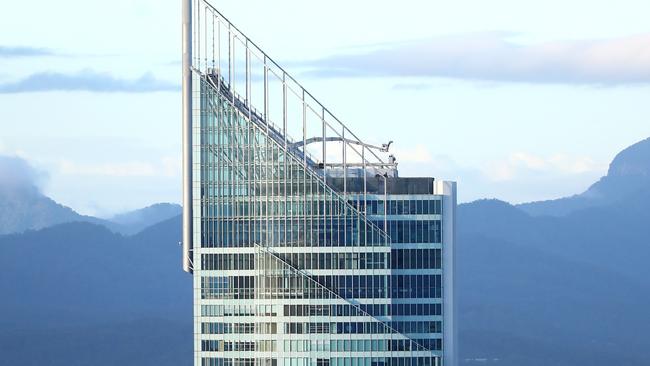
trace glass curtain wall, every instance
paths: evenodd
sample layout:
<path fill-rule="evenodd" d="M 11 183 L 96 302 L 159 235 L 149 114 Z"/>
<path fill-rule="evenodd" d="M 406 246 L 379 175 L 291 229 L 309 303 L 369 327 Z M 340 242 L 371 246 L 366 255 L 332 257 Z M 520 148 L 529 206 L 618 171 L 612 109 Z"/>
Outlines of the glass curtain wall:
<path fill-rule="evenodd" d="M 238 106 L 237 98 L 224 92 L 205 75 L 193 74 L 194 247 L 193 254 L 195 301 L 195 341 L 197 365 L 235 365 L 304 366 L 439 365 L 440 346 L 421 341 L 423 334 L 440 333 L 442 325 L 438 319 L 417 317 L 417 321 L 393 321 L 394 311 L 406 311 L 408 304 L 392 302 L 395 296 L 427 298 L 439 297 L 440 283 L 430 274 L 401 273 L 397 277 L 392 269 L 391 241 L 380 220 L 370 220 L 353 202 L 328 186 L 318 172 L 299 156 L 266 124 Z M 437 304 L 428 302 L 426 311 L 435 312 Z M 405 284 L 416 286 L 401 296 Z M 434 262 L 439 253 L 426 252 Z"/>

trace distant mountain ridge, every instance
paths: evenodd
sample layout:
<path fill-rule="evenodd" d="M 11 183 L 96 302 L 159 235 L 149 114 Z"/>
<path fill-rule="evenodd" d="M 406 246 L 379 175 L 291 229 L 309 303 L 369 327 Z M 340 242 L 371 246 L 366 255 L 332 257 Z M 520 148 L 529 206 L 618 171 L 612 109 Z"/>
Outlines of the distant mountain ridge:
<path fill-rule="evenodd" d="M 150 226 L 181 214 L 181 205 L 168 203 L 161 203 L 117 215 L 108 219 L 103 219 L 91 216 L 81 215 L 69 207 L 60 204 L 43 194 L 34 186 L 27 185 L 23 186 L 4 185 L 0 184 L 0 235 L 19 233 L 29 230 L 37 230 L 65 223 L 78 222 L 86 222 L 101 225 L 113 232 L 125 235 L 133 235 Z"/>
<path fill-rule="evenodd" d="M 609 167 L 607 175 L 591 186 L 583 193 L 569 197 L 552 200 L 526 203 L 517 205 L 517 207 L 534 216 L 564 216 L 581 209 L 604 206 L 640 193 L 650 185 L 650 137 L 623 150 L 614 158 Z"/>
<path fill-rule="evenodd" d="M 21 157 L 0 155 L 0 235 L 23 232 L 27 230 L 37 230 L 64 223 L 77 222 L 87 222 L 101 225 L 114 232 L 126 235 L 132 235 L 152 225 L 178 215 L 181 213 L 181 206 L 173 203 L 159 203 L 143 208 L 119 214 L 108 219 L 104 219 L 91 216 L 81 215 L 69 207 L 63 205 L 44 195 L 38 187 L 39 173 Z"/>
<path fill-rule="evenodd" d="M 459 317 L 460 365 L 519 366 L 607 366 L 611 365 L 650 366 L 649 342 L 644 335 L 650 322 L 650 224 L 650 186 L 645 181 L 650 155 L 645 155 L 648 139 L 619 153 L 611 164 L 608 175 L 592 186 L 591 192 L 603 197 L 581 206 L 569 198 L 553 201 L 554 212 L 565 210 L 563 215 L 530 215 L 524 208 L 497 200 L 481 200 L 459 206 L 457 217 L 456 268 Z M 0 236 L 0 294 L 0 364 L 67 366 L 93 364 L 97 366 L 126 365 L 192 365 L 192 277 L 181 270 L 180 256 L 181 218 L 175 215 L 130 236 L 118 235 L 101 225 L 83 222 L 64 223 L 36 231 Z M 138 222 L 139 213 L 124 216 L 126 222 Z M 34 340 L 48 339 L 42 346 L 34 347 Z"/>
<path fill-rule="evenodd" d="M 182 208 L 180 205 L 171 203 L 157 203 L 143 208 L 116 215 L 108 219 L 113 224 L 120 227 L 119 232 L 127 234 L 135 234 L 150 226 L 177 216 L 181 214 Z"/>
<path fill-rule="evenodd" d="M 97 223 L 103 223 L 103 220 L 93 217 L 80 215 L 71 208 L 64 206 L 45 196 L 34 186 L 5 186 L 0 188 L 0 234 L 6 234 L 20 232 L 27 230 L 36 230 L 55 225 L 67 222 L 81 221 Z"/>
<path fill-rule="evenodd" d="M 80 214 L 68 207 L 60 204 L 43 194 L 34 187 L 0 187 L 0 235 L 24 232 L 28 230 L 38 230 L 64 223 L 79 222 L 86 222 L 101 225 L 114 232 L 126 235 L 133 235 L 150 226 L 178 215 L 181 213 L 181 205 L 169 203 L 159 203 L 140 209 L 127 212 L 105 219 Z"/>
<path fill-rule="evenodd" d="M 649 341 L 638 337 L 650 323 L 650 317 L 644 308 L 650 307 L 650 183 L 650 138 L 624 149 L 612 162 L 607 175 L 594 184 L 583 194 L 561 199 L 514 206 L 500 200 L 482 200 L 460 205 L 458 209 L 457 290 L 459 294 L 461 354 L 467 365 L 478 364 L 509 366 L 639 365 L 650 365 Z"/>
<path fill-rule="evenodd" d="M 64 223 L 36 231 L 0 236 L 0 294 L 0 365 L 79 365 L 113 366 L 117 365 L 188 366 L 192 365 L 192 278 L 180 268 L 180 217 L 175 217 L 129 237 L 114 233 L 100 225 L 84 222 Z"/>

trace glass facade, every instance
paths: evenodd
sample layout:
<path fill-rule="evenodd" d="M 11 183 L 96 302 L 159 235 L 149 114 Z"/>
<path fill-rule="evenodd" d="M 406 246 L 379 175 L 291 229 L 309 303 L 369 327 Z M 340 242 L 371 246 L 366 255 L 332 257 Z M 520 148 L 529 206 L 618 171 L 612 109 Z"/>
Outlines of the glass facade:
<path fill-rule="evenodd" d="M 202 365 L 394 365 L 440 365 L 443 350 L 442 219 L 443 204 L 440 195 L 350 194 L 346 196 L 328 185 L 323 173 L 309 167 L 302 158 L 288 150 L 259 123 L 251 120 L 203 76 L 196 74 L 194 94 L 194 259 L 197 361 Z"/>
<path fill-rule="evenodd" d="M 194 0 L 193 36 L 207 42 L 203 46 L 195 41 L 191 50 L 204 54 L 191 60 L 191 206 L 190 245 L 183 244 L 194 279 L 194 366 L 454 366 L 453 249 L 455 185 L 428 178 L 398 178 L 394 157 L 384 162 L 369 150 L 388 151 L 388 146 L 376 147 L 362 142 L 204 0 Z M 254 106 L 254 82 L 262 86 L 263 103 L 259 113 Z M 276 103 L 270 93 L 273 74 L 279 82 L 280 97 Z M 303 139 L 296 142 L 287 135 L 296 124 Z M 261 74 L 250 71 L 256 55 L 263 65 Z M 238 84 L 235 66 L 244 68 L 245 81 Z M 299 97 L 295 115 L 290 114 L 292 94 Z M 315 129 L 308 126 L 309 113 L 316 113 Z M 315 159 L 308 149 L 315 145 L 320 149 Z M 234 60 L 240 49 L 245 62 Z M 340 156 L 333 160 L 331 145 Z M 282 112 L 274 119 L 273 106 Z M 367 159 L 371 154 L 380 161 Z"/>

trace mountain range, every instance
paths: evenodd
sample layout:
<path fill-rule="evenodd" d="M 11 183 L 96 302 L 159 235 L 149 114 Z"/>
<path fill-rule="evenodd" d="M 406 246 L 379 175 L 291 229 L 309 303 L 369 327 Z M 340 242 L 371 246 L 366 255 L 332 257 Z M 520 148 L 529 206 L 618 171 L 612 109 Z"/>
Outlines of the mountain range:
<path fill-rule="evenodd" d="M 594 207 L 601 207 L 618 203 L 625 200 L 635 200 L 637 196 L 645 194 L 650 183 L 650 138 L 633 145 L 620 152 L 610 164 L 607 175 L 591 186 L 585 192 L 569 197 L 553 200 L 533 202 L 517 205 L 520 209 L 533 216 L 565 216 L 571 213 L 582 209 Z"/>
<path fill-rule="evenodd" d="M 36 230 L 63 223 L 78 222 L 87 222 L 102 225 L 114 232 L 128 235 L 137 233 L 147 227 L 175 216 L 181 214 L 181 205 L 169 203 L 159 203 L 140 209 L 119 214 L 109 218 L 100 218 L 79 214 L 72 209 L 56 202 L 42 193 L 32 181 L 25 179 L 14 181 L 0 178 L 0 235 L 5 234 L 19 233 L 28 230 Z M 18 158 L 0 157 L 0 171 L 0 177 L 6 177 L 1 170 L 4 168 L 26 164 Z"/>
<path fill-rule="evenodd" d="M 515 205 L 492 199 L 458 205 L 457 282 L 461 365 L 538 366 L 611 365 L 650 366 L 649 342 L 645 336 L 650 320 L 650 209 L 650 138 L 621 151 L 612 161 L 607 174 L 583 193 L 556 200 Z M 11 233 L 0 237 L 0 294 L 0 365 L 118 365 L 192 365 L 192 279 L 180 268 L 180 217 L 168 206 L 159 206 L 105 220 L 82 218 L 43 196 L 39 200 L 11 202 L 12 197 L 1 196 L 0 207 L 23 207 L 23 211 L 0 210 L 0 230 Z M 12 212 L 23 212 L 22 219 L 10 217 Z M 121 225 L 121 231 L 110 225 Z"/>

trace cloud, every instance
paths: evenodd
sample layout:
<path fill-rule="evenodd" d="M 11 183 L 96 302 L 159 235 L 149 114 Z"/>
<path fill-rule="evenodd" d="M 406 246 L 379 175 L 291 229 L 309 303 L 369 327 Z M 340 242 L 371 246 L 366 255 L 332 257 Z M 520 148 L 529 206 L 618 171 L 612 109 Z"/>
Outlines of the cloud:
<path fill-rule="evenodd" d="M 155 176 L 159 174 L 157 167 L 153 164 L 148 162 L 135 161 L 112 163 L 82 164 L 67 160 L 61 160 L 59 163 L 59 172 L 66 175 L 93 176 L 122 177 L 148 177 Z"/>
<path fill-rule="evenodd" d="M 15 156 L 0 155 L 0 190 L 13 189 L 33 189 L 40 186 L 47 177 L 44 173 L 36 170 L 25 160 L 19 157 Z"/>
<path fill-rule="evenodd" d="M 18 46 L 0 46 L 0 58 L 6 58 L 27 57 L 50 56 L 54 56 L 59 55 L 52 50 L 45 48 L 41 48 Z"/>
<path fill-rule="evenodd" d="M 524 152 L 517 152 L 510 155 L 504 160 L 488 162 L 482 169 L 483 174 L 490 180 L 496 182 L 510 181 L 520 179 L 527 176 L 551 175 L 576 175 L 592 173 L 601 173 L 606 170 L 607 165 L 595 162 L 592 158 L 585 156 L 571 156 L 564 154 L 556 154 L 546 157 L 536 155 Z"/>
<path fill-rule="evenodd" d="M 157 79 L 150 73 L 145 73 L 141 77 L 134 79 L 123 79 L 114 77 L 108 73 L 97 72 L 90 70 L 85 70 L 74 74 L 66 74 L 55 72 L 46 72 L 36 73 L 14 82 L 0 84 L 0 93 L 18 93 L 52 91 L 77 91 L 141 93 L 161 91 L 176 91 L 180 90 L 180 85 Z"/>
<path fill-rule="evenodd" d="M 443 36 L 422 40 L 381 45 L 353 54 L 341 54 L 303 63 L 309 70 L 304 74 L 319 77 L 435 77 L 504 82 L 550 83 L 600 85 L 641 84 L 650 83 L 650 33 L 612 39 L 572 40 L 525 44 L 512 41 L 517 34 L 505 32 L 480 32 L 476 33 Z"/>
<path fill-rule="evenodd" d="M 181 170 L 181 159 L 176 156 L 163 156 L 158 159 L 148 160 L 132 160 L 116 162 L 92 163 L 82 163 L 67 159 L 59 159 L 56 164 L 56 171 L 61 174 L 75 176 L 117 177 L 179 177 Z"/>
<path fill-rule="evenodd" d="M 397 159 L 400 176 L 431 176 L 437 179 L 454 180 L 459 183 L 459 202 L 466 202 L 482 198 L 497 198 L 516 203 L 558 198 L 582 192 L 607 171 L 607 164 L 595 161 L 592 157 L 559 153 L 544 155 L 527 152 L 514 152 L 502 158 L 487 158 L 471 163 L 461 163 L 450 156 L 432 153 L 431 145 L 416 145 L 406 148 L 395 147 L 394 152 Z"/>

